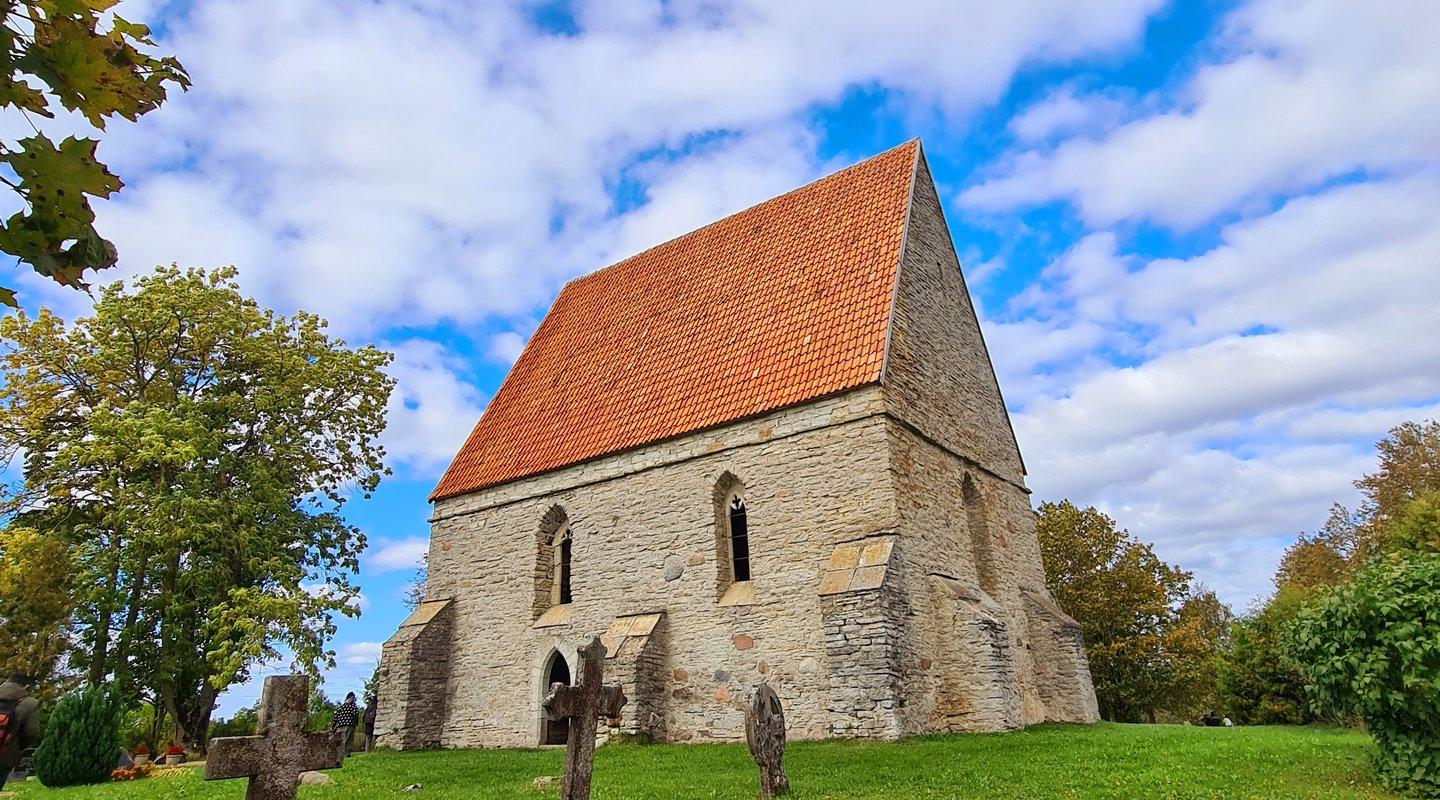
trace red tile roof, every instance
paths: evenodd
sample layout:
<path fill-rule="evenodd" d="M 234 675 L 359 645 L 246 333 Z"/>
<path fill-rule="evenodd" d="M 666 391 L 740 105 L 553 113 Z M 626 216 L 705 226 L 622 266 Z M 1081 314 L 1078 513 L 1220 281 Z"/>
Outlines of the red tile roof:
<path fill-rule="evenodd" d="M 572 282 L 564 288 L 432 494 L 432 502 L 879 381 L 918 145 L 915 140 L 827 177 L 723 219 Z"/>

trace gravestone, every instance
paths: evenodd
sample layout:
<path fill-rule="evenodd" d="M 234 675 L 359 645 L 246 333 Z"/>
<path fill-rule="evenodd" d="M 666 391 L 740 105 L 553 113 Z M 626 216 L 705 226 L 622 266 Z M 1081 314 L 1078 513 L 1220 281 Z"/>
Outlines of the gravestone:
<path fill-rule="evenodd" d="M 547 719 L 553 721 L 566 719 L 570 721 L 566 749 L 565 765 L 560 794 L 561 800 L 589 800 L 598 718 L 618 718 L 627 700 L 620 686 L 603 686 L 603 671 L 606 649 L 598 637 L 578 650 L 582 666 L 578 686 L 554 683 L 543 703 Z"/>
<path fill-rule="evenodd" d="M 213 738 L 207 753 L 204 776 L 205 780 L 249 778 L 245 800 L 293 800 L 303 772 L 340 768 L 343 758 L 343 732 L 310 732 L 305 730 L 308 705 L 308 678 L 302 675 L 268 676 L 264 682 L 256 736 Z"/>
<path fill-rule="evenodd" d="M 783 710 L 778 696 L 769 684 L 760 684 L 752 694 L 746 712 L 746 739 L 752 756 L 759 768 L 760 798 L 769 798 L 789 793 L 789 785 L 783 767 L 783 755 L 786 738 Z"/>

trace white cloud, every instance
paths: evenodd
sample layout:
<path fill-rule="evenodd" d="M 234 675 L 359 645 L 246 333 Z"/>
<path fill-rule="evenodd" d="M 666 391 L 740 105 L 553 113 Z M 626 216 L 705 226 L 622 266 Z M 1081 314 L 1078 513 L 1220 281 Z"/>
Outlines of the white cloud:
<path fill-rule="evenodd" d="M 424 537 L 411 537 L 397 540 L 378 539 L 374 541 L 365 558 L 366 571 L 373 574 L 404 570 L 413 570 L 423 565 L 428 551 L 429 540 Z"/>
<path fill-rule="evenodd" d="M 349 666 L 373 667 L 379 660 L 382 649 L 382 643 L 376 642 L 352 642 L 340 646 L 337 650 L 337 662 Z"/>
<path fill-rule="evenodd" d="M 100 204 L 101 223 L 120 243 L 124 271 L 147 270 L 154 262 L 235 263 L 263 303 L 318 312 L 352 339 L 392 326 L 452 320 L 466 326 L 534 314 L 566 279 L 816 175 L 815 142 L 796 126 L 816 104 L 834 101 L 849 87 L 882 86 L 958 115 L 1002 95 L 1015 72 L 1028 64 L 1061 62 L 1122 48 L 1135 40 L 1161 0 L 1119 0 L 1100 8 L 1080 0 L 1044 0 L 1003 5 L 916 0 L 897 4 L 740 2 L 721 9 L 707 4 L 577 3 L 578 35 L 547 37 L 530 24 L 528 3 L 377 2 L 204 0 L 167 18 L 165 43 L 186 63 L 196 87 L 134 125 L 115 126 L 101 152 L 131 185 L 116 201 Z M 649 201 L 616 216 L 612 189 L 630 180 Z M 691 153 L 698 136 L 729 140 Z"/>
<path fill-rule="evenodd" d="M 1232 13 L 1223 27 L 1223 60 L 1201 67 L 1168 107 L 1100 134 L 1068 140 L 1050 152 L 1026 151 L 1014 157 L 998 177 L 964 192 L 963 202 L 975 208 L 1000 209 L 1056 198 L 1071 200 L 1087 222 L 1097 226 L 1137 217 L 1181 227 L 1194 226 L 1218 214 L 1243 210 L 1273 193 L 1303 190 L 1348 173 L 1404 174 L 1440 158 L 1440 52 L 1431 33 L 1440 27 L 1440 6 L 1421 0 L 1393 0 L 1363 6 L 1319 0 L 1257 0 Z"/>
<path fill-rule="evenodd" d="M 468 371 L 463 361 L 436 342 L 418 338 L 384 345 L 397 356 L 387 371 L 398 382 L 390 400 L 386 429 L 381 439 L 393 461 L 406 465 L 422 475 L 437 475 L 455 454 L 481 413 L 484 402 L 482 393 L 460 375 Z"/>
<path fill-rule="evenodd" d="M 1375 466 L 1371 444 L 1396 422 L 1433 416 L 1440 407 L 1440 259 L 1440 227 L 1428 212 L 1440 201 L 1440 182 L 1413 178 L 1348 185 L 1291 201 L 1268 216 L 1236 223 L 1221 231 L 1217 246 L 1192 258 L 1144 261 L 1117 252 L 1115 237 L 1103 232 L 1085 237 L 1058 260 L 990 331 L 997 363 L 1016 362 L 1019 375 L 1002 370 L 1001 380 L 1023 388 L 1006 396 L 1022 408 L 1014 419 L 1037 496 L 1099 504 L 1166 555 L 1200 573 L 1237 604 L 1268 587 L 1268 574 L 1289 536 L 1320 525 L 1331 502 L 1354 502 L 1353 480 Z M 1059 375 L 1036 377 L 1049 364 Z"/>
<path fill-rule="evenodd" d="M 1045 98 L 1013 117 L 1007 127 L 1019 140 L 1032 143 L 1056 137 L 1104 129 L 1119 120 L 1124 115 L 1125 105 L 1120 100 L 1103 95 L 1081 96 L 1076 93 L 1074 87 L 1066 86 L 1052 92 Z"/>

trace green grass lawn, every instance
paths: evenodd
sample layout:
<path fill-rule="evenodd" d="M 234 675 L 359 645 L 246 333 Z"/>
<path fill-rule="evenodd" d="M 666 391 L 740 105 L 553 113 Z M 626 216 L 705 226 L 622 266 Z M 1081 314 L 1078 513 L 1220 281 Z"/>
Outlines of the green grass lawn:
<path fill-rule="evenodd" d="M 797 742 L 787 749 L 786 764 L 796 798 L 1264 798 L 1268 799 L 1395 798 L 1372 781 L 1368 762 L 1373 748 L 1365 734 L 1318 728 L 1218 728 L 1104 724 L 1092 726 L 1039 726 L 1015 733 L 921 737 L 897 743 Z M 556 797 L 557 788 L 533 789 L 535 777 L 559 773 L 564 753 L 557 750 L 480 750 L 359 754 L 333 773 L 334 786 L 300 788 L 300 800 L 411 798 L 418 800 L 469 800 Z M 743 745 L 606 746 L 597 752 L 593 797 L 601 799 L 677 800 L 687 798 L 755 798 L 757 773 Z M 197 770 L 186 770 L 183 776 L 63 790 L 45 789 L 32 780 L 18 787 L 18 800 L 125 800 L 163 797 L 202 800 L 240 800 L 244 791 L 243 781 L 202 782 Z M 423 784 L 420 794 L 402 794 L 401 788 L 412 783 Z"/>

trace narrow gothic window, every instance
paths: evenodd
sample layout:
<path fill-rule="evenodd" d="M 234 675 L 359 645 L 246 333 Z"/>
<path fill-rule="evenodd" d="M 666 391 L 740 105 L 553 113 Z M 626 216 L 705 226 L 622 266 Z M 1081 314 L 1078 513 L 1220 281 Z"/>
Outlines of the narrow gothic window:
<path fill-rule="evenodd" d="M 728 507 L 729 532 L 730 536 L 732 576 L 735 581 L 749 581 L 751 576 L 748 537 L 748 524 L 746 507 L 743 499 L 737 495 L 731 501 Z"/>
<path fill-rule="evenodd" d="M 556 532 L 552 541 L 552 554 L 553 573 L 551 605 L 562 605 L 571 603 L 571 564 L 572 540 L 569 524 L 560 527 Z"/>

